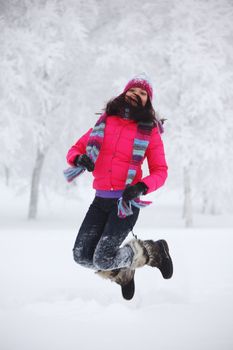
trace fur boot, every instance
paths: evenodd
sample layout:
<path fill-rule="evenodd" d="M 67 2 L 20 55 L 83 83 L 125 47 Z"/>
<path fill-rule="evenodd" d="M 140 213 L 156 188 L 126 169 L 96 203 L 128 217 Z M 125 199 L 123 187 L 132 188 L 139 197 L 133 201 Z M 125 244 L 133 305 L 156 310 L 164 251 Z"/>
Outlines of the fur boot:
<path fill-rule="evenodd" d="M 123 298 L 127 300 L 131 300 L 133 298 L 135 291 L 135 284 L 134 280 L 135 270 L 132 270 L 128 268 L 127 270 L 126 268 L 125 274 L 127 277 L 128 278 L 124 278 L 125 282 L 124 284 L 119 284 L 121 285 L 121 289 Z"/>
<path fill-rule="evenodd" d="M 130 267 L 132 270 L 145 265 L 148 265 L 152 267 L 157 267 L 161 271 L 162 275 L 165 279 L 171 278 L 173 273 L 173 267 L 172 260 L 169 254 L 169 250 L 167 242 L 164 240 L 152 241 L 154 240 L 145 240 L 145 241 L 134 239 L 127 243 L 131 248 L 134 254 L 132 263 Z"/>
<path fill-rule="evenodd" d="M 106 271 L 98 271 L 96 272 L 100 277 L 111 280 L 111 281 L 116 283 L 120 285 L 121 287 L 122 294 L 123 298 L 127 300 L 131 300 L 133 298 L 135 290 L 135 286 L 134 279 L 135 270 L 133 270 L 129 268 L 123 268 L 114 270 Z"/>
<path fill-rule="evenodd" d="M 120 285 L 124 285 L 128 284 L 130 280 L 134 277 L 134 270 L 133 270 L 129 268 L 120 268 L 122 269 L 118 269 L 106 271 L 97 271 L 96 274 L 105 279 L 108 279 Z"/>
<path fill-rule="evenodd" d="M 154 240 L 144 240 L 143 244 L 146 250 L 148 256 L 148 260 L 147 264 L 152 267 L 156 267 L 161 271 L 163 278 L 168 279 L 172 277 L 173 273 L 173 265 L 172 260 L 169 254 L 169 250 L 167 242 L 164 240 L 152 241 Z"/>
<path fill-rule="evenodd" d="M 144 241 L 136 239 L 132 239 L 134 240 L 129 241 L 126 245 L 130 246 L 133 252 L 133 260 L 131 264 L 130 268 L 134 270 L 135 269 L 142 266 L 146 265 L 149 259 L 147 251 L 144 246 Z"/>

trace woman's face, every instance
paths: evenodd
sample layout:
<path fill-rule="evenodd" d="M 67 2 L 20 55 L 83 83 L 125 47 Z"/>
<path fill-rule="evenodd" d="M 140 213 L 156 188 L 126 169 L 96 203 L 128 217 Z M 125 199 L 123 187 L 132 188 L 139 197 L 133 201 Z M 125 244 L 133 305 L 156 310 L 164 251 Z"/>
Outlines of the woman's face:
<path fill-rule="evenodd" d="M 140 97 L 141 101 L 143 106 L 145 106 L 148 98 L 148 94 L 147 94 L 146 90 L 143 89 L 139 87 L 131 87 L 126 93 L 126 100 L 128 96 L 129 98 L 128 100 L 132 105 L 137 106 L 138 102 L 137 101 L 137 96 Z"/>

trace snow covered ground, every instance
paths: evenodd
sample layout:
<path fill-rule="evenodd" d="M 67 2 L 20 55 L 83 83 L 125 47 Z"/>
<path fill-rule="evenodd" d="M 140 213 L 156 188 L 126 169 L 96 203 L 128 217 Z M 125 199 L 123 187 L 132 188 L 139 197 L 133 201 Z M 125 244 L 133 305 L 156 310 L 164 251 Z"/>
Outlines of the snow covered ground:
<path fill-rule="evenodd" d="M 55 221 L 55 215 L 46 220 L 43 211 L 37 222 L 28 222 L 20 216 L 21 212 L 16 198 L 11 211 L 2 205 L 1 210 L 2 216 L 0 226 L 0 276 L 1 280 L 0 297 L 0 350 L 65 350 L 90 349 L 105 350 L 150 348 L 161 350 L 233 350 L 233 258 L 232 254 L 233 232 L 230 218 L 226 219 L 218 218 L 219 225 L 197 225 L 192 229 L 184 229 L 181 224 L 173 229 L 171 223 L 176 218 L 169 214 L 173 211 L 159 212 L 159 218 L 151 217 L 150 223 L 146 220 L 150 210 L 155 210 L 155 206 L 145 211 L 134 231 L 142 238 L 165 238 L 169 244 L 174 263 L 174 277 L 170 280 L 164 280 L 157 269 L 146 267 L 136 271 L 136 292 L 133 301 L 126 301 L 122 299 L 119 286 L 99 278 L 94 273 L 75 264 L 72 258 L 72 248 L 81 217 L 87 208 L 81 206 L 76 219 L 71 209 L 70 215 L 66 220 L 62 220 L 61 215 Z M 161 226 L 156 225 L 157 220 Z"/>

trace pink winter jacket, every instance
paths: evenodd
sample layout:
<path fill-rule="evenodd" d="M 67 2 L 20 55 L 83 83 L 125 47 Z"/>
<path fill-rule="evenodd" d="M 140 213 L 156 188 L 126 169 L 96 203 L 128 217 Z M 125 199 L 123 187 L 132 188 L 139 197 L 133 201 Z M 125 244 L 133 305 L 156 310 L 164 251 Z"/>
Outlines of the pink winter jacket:
<path fill-rule="evenodd" d="M 114 116 L 109 116 L 107 119 L 105 128 L 104 137 L 100 152 L 95 164 L 95 168 L 93 172 L 94 179 L 93 184 L 93 188 L 99 190 L 123 190 L 125 186 L 128 170 L 132 154 L 133 144 L 137 129 L 137 123 L 133 121 Z M 165 158 L 163 143 L 157 128 L 153 128 L 150 141 L 143 160 L 147 158 L 150 175 L 143 177 L 142 172 L 141 163 L 132 184 L 142 181 L 149 187 L 147 193 L 149 193 L 156 190 L 163 185 L 167 177 L 167 166 Z M 67 156 L 67 162 L 72 166 L 76 156 L 86 153 L 86 147 L 92 128 L 86 133 L 69 149 Z"/>

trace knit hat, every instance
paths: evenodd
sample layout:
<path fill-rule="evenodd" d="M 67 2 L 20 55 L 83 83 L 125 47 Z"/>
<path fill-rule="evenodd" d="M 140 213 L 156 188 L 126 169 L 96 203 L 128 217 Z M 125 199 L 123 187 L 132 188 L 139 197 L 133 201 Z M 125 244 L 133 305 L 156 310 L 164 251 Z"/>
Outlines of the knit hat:
<path fill-rule="evenodd" d="M 139 87 L 145 90 L 147 93 L 151 101 L 153 97 L 153 89 L 151 84 L 148 78 L 145 74 L 146 73 L 143 73 L 139 75 L 134 77 L 133 79 L 128 82 L 124 89 L 124 92 L 126 92 L 133 87 Z"/>

